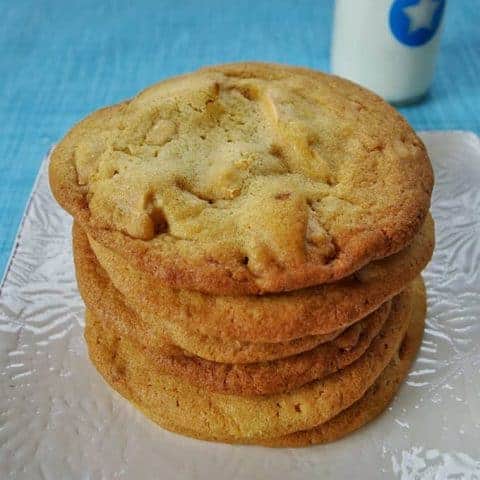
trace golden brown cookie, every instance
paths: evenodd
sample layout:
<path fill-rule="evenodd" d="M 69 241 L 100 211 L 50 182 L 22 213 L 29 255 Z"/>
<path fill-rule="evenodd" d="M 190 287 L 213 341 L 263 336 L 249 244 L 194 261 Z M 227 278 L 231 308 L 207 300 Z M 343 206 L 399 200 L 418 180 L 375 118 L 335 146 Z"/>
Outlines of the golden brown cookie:
<path fill-rule="evenodd" d="M 279 359 L 307 351 L 321 344 L 336 339 L 345 329 L 335 331 L 329 334 L 314 335 L 279 343 L 253 343 L 207 336 L 188 329 L 166 318 L 158 319 L 156 315 L 144 315 L 140 318 L 134 313 L 124 308 L 125 300 L 121 293 L 116 291 L 106 273 L 100 265 L 90 247 L 87 237 L 76 223 L 73 228 L 73 247 L 77 278 L 82 295 L 85 301 L 100 317 L 109 319 L 118 325 L 131 325 L 136 335 L 145 346 L 154 349 L 164 345 L 166 339 L 186 351 L 207 360 L 225 363 L 253 363 Z M 346 349 L 353 346 L 357 341 L 360 330 L 357 328 L 342 336 L 341 345 Z M 119 323 L 120 318 L 129 319 Z"/>
<path fill-rule="evenodd" d="M 181 378 L 190 383 L 214 392 L 242 395 L 262 395 L 286 392 L 317 379 L 322 378 L 349 365 L 361 356 L 381 329 L 390 312 L 390 301 L 368 316 L 350 327 L 333 341 L 324 343 L 306 352 L 273 361 L 247 364 L 230 364 L 214 362 L 193 356 L 172 344 L 171 340 L 165 338 L 163 330 L 154 324 L 147 324 L 126 305 L 120 292 L 114 288 L 105 272 L 93 261 L 87 266 L 88 258 L 78 258 L 76 253 L 75 257 L 78 285 L 91 316 L 101 322 L 118 335 L 130 337 L 143 347 L 145 354 L 160 372 Z M 392 302 L 401 302 L 399 298 Z"/>
<path fill-rule="evenodd" d="M 165 428 L 194 437 L 227 442 L 247 442 L 278 437 L 299 431 L 310 429 L 329 420 L 361 398 L 390 362 L 398 350 L 411 318 L 414 289 L 409 288 L 398 297 L 402 300 L 394 304 L 391 314 L 382 331 L 373 341 L 365 354 L 346 368 L 321 380 L 312 382 L 291 392 L 276 395 L 248 397 L 211 393 L 202 388 L 195 387 L 173 376 L 160 373 L 138 345 L 128 337 L 119 337 L 87 315 L 85 334 L 91 360 L 108 383 L 116 390 L 142 410 L 145 414 Z"/>
<path fill-rule="evenodd" d="M 433 182 L 432 170 L 424 145 L 407 123 L 393 108 L 374 94 L 344 79 L 307 69 L 269 64 L 245 63 L 213 67 L 158 83 L 127 102 L 95 112 L 73 128 L 54 150 L 50 166 L 50 183 L 55 197 L 97 241 L 122 255 L 140 270 L 147 272 L 173 287 L 193 289 L 209 293 L 234 295 L 286 291 L 333 281 L 349 275 L 371 261 L 398 252 L 408 244 L 420 228 L 428 212 Z"/>
<path fill-rule="evenodd" d="M 262 342 L 247 342 L 234 339 L 209 336 L 187 328 L 181 324 L 170 321 L 161 321 L 161 327 L 164 335 L 175 345 L 190 353 L 207 360 L 223 363 L 245 364 L 276 360 L 308 351 L 320 345 L 334 340 L 346 330 L 344 329 L 338 330 L 328 334 L 310 335 L 287 341 L 274 343 Z M 159 324 L 158 319 L 154 316 L 145 314 L 140 317 L 148 325 Z M 356 340 L 357 333 L 349 336 L 348 345 L 352 345 Z"/>
<path fill-rule="evenodd" d="M 100 263 L 104 267 L 116 288 L 122 292 L 130 306 L 149 324 L 162 323 L 185 331 L 185 335 L 177 335 L 175 343 L 203 357 L 200 343 L 194 341 L 194 336 L 187 334 L 195 332 L 200 335 L 225 339 L 233 339 L 243 342 L 282 342 L 309 335 L 322 335 L 340 330 L 366 316 L 399 292 L 421 272 L 431 258 L 434 244 L 434 227 L 432 217 L 428 215 L 425 223 L 410 245 L 395 255 L 370 263 L 355 274 L 336 283 L 286 293 L 257 296 L 217 297 L 201 293 L 162 287 L 155 277 L 143 274 L 129 265 L 123 258 L 92 239 L 91 244 Z M 82 233 L 74 233 L 80 243 Z M 86 245 L 78 245 L 77 249 L 86 250 Z M 76 225 L 74 231 L 80 230 Z"/>
<path fill-rule="evenodd" d="M 387 408 L 407 374 L 410 367 L 413 362 L 422 342 L 426 312 L 426 298 L 423 284 L 415 283 L 416 290 L 413 307 L 413 316 L 398 353 L 377 380 L 361 399 L 345 410 L 330 420 L 310 430 L 297 432 L 281 437 L 260 442 L 264 445 L 274 447 L 300 447 L 331 442 L 339 439 L 358 429 L 378 416 Z"/>
<path fill-rule="evenodd" d="M 145 355 L 159 372 L 172 375 L 188 383 L 213 392 L 237 395 L 269 395 L 287 392 L 313 381 L 324 377 L 344 368 L 359 358 L 367 349 L 386 321 L 390 311 L 390 301 L 373 313 L 348 329 L 335 340 L 322 344 L 307 352 L 267 362 L 244 364 L 229 364 L 210 361 L 191 355 L 162 338 L 158 337 L 154 348 L 149 348 L 141 343 L 142 335 L 137 336 L 139 318 L 126 311 L 115 319 L 110 315 L 106 318 L 94 314 L 92 309 L 88 309 L 89 316 L 119 336 L 126 336 L 137 342 L 143 349 Z M 353 337 L 353 343 L 349 337 Z"/>

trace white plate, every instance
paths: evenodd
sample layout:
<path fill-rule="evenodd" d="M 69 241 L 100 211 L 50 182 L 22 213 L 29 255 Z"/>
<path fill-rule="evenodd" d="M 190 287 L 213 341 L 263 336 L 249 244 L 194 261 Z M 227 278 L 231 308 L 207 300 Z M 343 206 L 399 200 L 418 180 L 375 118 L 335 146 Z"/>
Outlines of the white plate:
<path fill-rule="evenodd" d="M 44 164 L 33 192 L 0 293 L 0 478 L 89 479 L 148 478 L 230 479 L 393 478 L 480 478 L 480 139 L 473 134 L 456 132 L 422 134 L 434 164 L 436 183 L 432 209 L 437 225 L 437 246 L 433 261 L 425 274 L 429 296 L 428 325 L 420 354 L 404 386 L 388 411 L 377 420 L 345 439 L 332 444 L 302 449 L 275 450 L 257 447 L 233 446 L 196 441 L 164 431 L 145 418 L 105 384 L 88 361 L 82 336 L 83 307 L 77 292 L 72 263 L 70 239 L 71 220 L 54 202 L 49 192 L 46 169 Z"/>

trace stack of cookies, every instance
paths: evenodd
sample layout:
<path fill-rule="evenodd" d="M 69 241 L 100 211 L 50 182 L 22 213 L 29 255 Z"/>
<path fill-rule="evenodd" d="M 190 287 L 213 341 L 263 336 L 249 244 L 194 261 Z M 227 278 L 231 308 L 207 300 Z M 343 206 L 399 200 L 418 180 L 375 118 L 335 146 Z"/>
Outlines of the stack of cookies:
<path fill-rule="evenodd" d="M 85 335 L 91 360 L 108 384 L 164 428 L 200 439 L 279 446 L 298 446 L 335 440 L 360 427 L 385 409 L 404 378 L 421 342 L 425 316 L 425 291 L 420 274 L 432 256 L 435 230 L 428 209 L 434 179 L 425 147 L 402 117 L 377 96 L 343 79 L 305 69 L 268 64 L 242 63 L 208 68 L 156 84 L 129 101 L 96 112 L 75 126 L 55 149 L 50 166 L 50 183 L 57 201 L 74 216 L 73 247 L 79 289 L 87 307 Z"/>

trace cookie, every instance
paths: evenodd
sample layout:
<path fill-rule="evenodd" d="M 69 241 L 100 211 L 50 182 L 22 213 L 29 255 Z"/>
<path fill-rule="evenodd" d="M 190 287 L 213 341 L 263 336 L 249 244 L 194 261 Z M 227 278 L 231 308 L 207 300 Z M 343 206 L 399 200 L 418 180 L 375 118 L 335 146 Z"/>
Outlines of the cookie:
<path fill-rule="evenodd" d="M 356 402 L 350 407 L 328 421 L 310 430 L 293 433 L 282 437 L 261 442 L 264 445 L 274 447 L 301 447 L 326 443 L 338 440 L 373 420 L 378 416 L 389 406 L 406 375 L 421 345 L 425 323 L 426 307 L 426 299 L 424 286 L 418 282 L 414 285 L 416 290 L 414 298 L 413 316 L 398 353 L 377 380 L 361 399 Z"/>
<path fill-rule="evenodd" d="M 370 263 L 355 274 L 334 284 L 324 285 L 287 293 L 258 296 L 216 297 L 201 293 L 162 287 L 155 277 L 146 275 L 130 266 L 122 257 L 92 239 L 91 245 L 101 265 L 107 272 L 115 287 L 123 293 L 129 304 L 147 323 L 173 324 L 187 332 L 210 337 L 256 343 L 263 342 L 282 342 L 310 335 L 322 335 L 341 330 L 369 314 L 398 293 L 421 272 L 431 258 L 434 244 L 434 225 L 430 214 L 410 245 L 400 252 L 387 258 Z M 177 336 L 177 344 L 201 356 L 193 335 Z M 87 250 L 86 245 L 80 245 L 78 249 Z M 82 233 L 76 235 L 80 243 Z"/>
<path fill-rule="evenodd" d="M 142 331 L 139 335 L 138 318 L 126 311 L 121 315 L 114 317 L 109 314 L 106 318 L 93 313 L 95 306 L 88 311 L 89 317 L 95 321 L 102 324 L 112 332 L 121 337 L 126 336 L 137 343 L 156 370 L 164 374 L 169 374 L 182 379 L 187 383 L 213 392 L 237 395 L 268 395 L 287 392 L 313 381 L 327 376 L 346 367 L 364 354 L 372 341 L 380 331 L 390 312 L 390 301 L 372 314 L 348 329 L 335 340 L 320 345 L 306 352 L 272 361 L 246 364 L 229 364 L 209 361 L 192 355 L 177 347 L 164 338 L 158 337 L 154 347 L 146 347 L 141 341 L 144 336 Z"/>
<path fill-rule="evenodd" d="M 432 170 L 425 147 L 407 123 L 393 108 L 374 94 L 346 80 L 311 70 L 270 64 L 244 63 L 214 67 L 160 82 L 124 103 L 95 112 L 73 128 L 54 150 L 50 165 L 50 185 L 57 200 L 98 242 L 120 254 L 141 271 L 147 272 L 170 286 L 216 294 L 239 295 L 287 291 L 340 280 L 373 260 L 400 252 L 417 234 L 428 212 L 433 182 Z"/>
<path fill-rule="evenodd" d="M 162 327 L 155 323 L 146 323 L 140 318 L 126 305 L 122 296 L 112 285 L 107 275 L 93 262 L 86 267 L 87 259 L 78 257 L 76 252 L 77 277 L 79 289 L 89 310 L 90 317 L 105 324 L 108 329 L 120 336 L 130 337 L 140 345 L 152 364 L 162 373 L 170 374 L 183 379 L 189 383 L 216 392 L 240 395 L 262 395 L 286 392 L 317 379 L 322 378 L 343 368 L 355 361 L 364 353 L 374 338 L 378 334 L 390 313 L 390 301 L 385 304 L 364 319 L 349 328 L 332 341 L 324 343 L 306 352 L 272 361 L 246 364 L 234 364 L 214 362 L 194 356 L 172 344 L 171 339 L 166 338 Z"/>
<path fill-rule="evenodd" d="M 159 373 L 140 346 L 128 337 L 119 337 L 99 322 L 87 315 L 85 335 L 91 360 L 105 379 L 111 386 L 139 408 L 150 418 L 169 430 L 204 439 L 231 442 L 249 442 L 270 438 L 276 438 L 296 432 L 310 429 L 329 420 L 359 400 L 382 373 L 398 350 L 411 318 L 414 289 L 410 287 L 398 297 L 402 300 L 394 303 L 389 319 L 364 355 L 344 369 L 323 379 L 309 383 L 291 392 L 276 395 L 247 397 L 212 393 L 189 384 L 176 377 Z"/>
<path fill-rule="evenodd" d="M 182 324 L 169 321 L 161 321 L 161 328 L 163 333 L 173 344 L 194 355 L 207 360 L 224 363 L 246 364 L 276 360 L 311 350 L 316 347 L 339 337 L 346 329 L 340 329 L 328 334 L 310 335 L 288 341 L 273 343 L 247 342 L 229 338 L 212 337 L 190 329 Z M 143 314 L 140 318 L 146 319 L 146 324 L 159 325 L 158 318 L 154 315 Z M 356 335 L 350 334 L 349 346 L 354 343 Z"/>
<path fill-rule="evenodd" d="M 305 352 L 319 345 L 333 340 L 343 333 L 344 329 L 327 334 L 309 336 L 289 341 L 277 343 L 261 343 L 243 342 L 204 335 L 163 317 L 159 319 L 156 315 L 145 314 L 140 317 L 134 312 L 122 294 L 116 291 L 108 276 L 98 262 L 81 227 L 75 224 L 73 228 L 73 247 L 77 278 L 80 290 L 85 302 L 100 316 L 111 320 L 118 325 L 130 325 L 145 346 L 154 349 L 164 344 L 167 340 L 189 353 L 208 360 L 224 363 L 253 363 L 274 360 Z M 341 345 L 345 348 L 353 346 L 357 340 L 359 329 L 352 329 L 349 333 L 342 336 Z"/>

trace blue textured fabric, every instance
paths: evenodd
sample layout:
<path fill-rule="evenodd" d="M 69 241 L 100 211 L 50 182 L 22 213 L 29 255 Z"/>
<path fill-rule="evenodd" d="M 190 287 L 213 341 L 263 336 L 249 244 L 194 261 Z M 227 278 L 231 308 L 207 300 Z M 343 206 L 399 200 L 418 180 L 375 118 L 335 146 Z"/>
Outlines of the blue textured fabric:
<path fill-rule="evenodd" d="M 4 269 L 24 207 L 41 161 L 51 144 L 59 140 L 72 124 L 96 108 L 129 97 L 144 87 L 162 78 L 194 69 L 205 64 L 251 59 L 290 63 L 328 70 L 328 63 L 333 1 L 327 0 L 90 0 L 0 0 L 0 143 L 0 273 Z M 416 129 L 459 129 L 480 131 L 480 32 L 477 0 L 451 0 L 447 6 L 446 23 L 435 81 L 428 99 L 423 103 L 400 109 Z"/>

